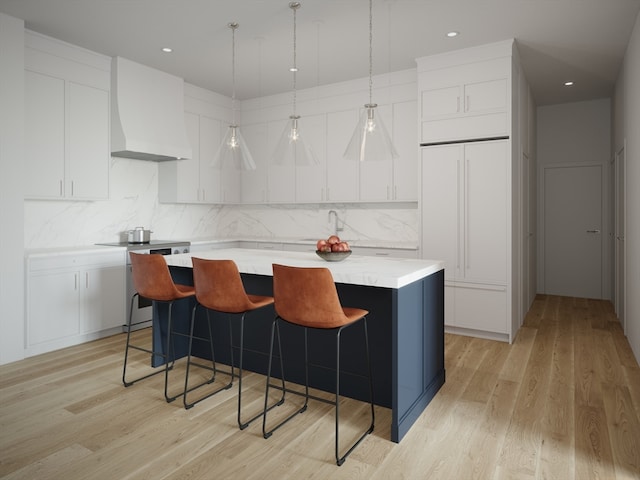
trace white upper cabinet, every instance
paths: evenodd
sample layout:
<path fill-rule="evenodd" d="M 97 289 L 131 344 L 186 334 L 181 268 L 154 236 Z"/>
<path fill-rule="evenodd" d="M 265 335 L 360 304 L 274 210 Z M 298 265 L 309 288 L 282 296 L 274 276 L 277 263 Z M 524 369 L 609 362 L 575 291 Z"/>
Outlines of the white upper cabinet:
<path fill-rule="evenodd" d="M 41 197 L 62 198 L 64 194 L 65 142 L 65 124 L 64 120 L 65 102 L 65 81 L 61 79 L 25 70 L 25 159 L 26 163 L 25 174 L 25 188 L 26 196 L 34 198 Z M 39 174 L 29 174 L 35 171 Z"/>
<path fill-rule="evenodd" d="M 38 198 L 82 200 L 108 199 L 109 157 L 109 91 L 73 82 L 66 79 L 28 70 L 25 73 L 25 142 L 26 154 L 25 197 Z"/>
<path fill-rule="evenodd" d="M 326 128 L 327 116 L 323 114 L 303 116 L 300 121 L 304 128 L 303 133 L 305 141 L 314 154 L 318 162 L 317 164 L 297 166 L 295 171 L 296 179 L 295 183 L 296 187 L 295 198 L 296 202 L 301 203 L 317 203 L 325 201 L 326 193 L 327 172 L 326 151 Z"/>
<path fill-rule="evenodd" d="M 295 165 L 274 157 L 274 153 L 285 128 L 290 125 L 290 121 L 281 120 L 277 121 L 268 122 L 267 127 L 266 161 L 267 177 L 267 199 L 269 203 L 293 203 L 295 200 Z"/>
<path fill-rule="evenodd" d="M 354 202 L 359 200 L 359 162 L 345 159 L 344 154 L 359 118 L 358 108 L 344 111 L 332 112 L 327 113 L 327 139 L 326 143 L 327 155 L 327 181 L 324 202 Z"/>
<path fill-rule="evenodd" d="M 267 141 L 267 123 L 255 123 L 257 124 L 243 125 L 242 130 L 248 148 L 251 152 L 256 166 L 256 170 L 246 170 L 241 172 L 241 202 L 248 204 L 258 204 L 267 202 L 267 166 L 273 152 L 266 149 Z"/>
<path fill-rule="evenodd" d="M 427 143 L 508 136 L 510 129 L 510 104 L 511 100 L 510 75 L 511 69 L 510 44 L 506 42 L 496 49 L 505 51 L 500 58 L 492 58 L 491 53 L 483 60 L 464 58 L 463 54 L 444 54 L 418 59 L 419 103 L 420 109 L 419 116 L 421 126 L 420 143 Z"/>
<path fill-rule="evenodd" d="M 418 131 L 416 123 L 417 113 L 417 100 L 395 103 L 393 107 L 393 141 L 399 156 L 394 162 L 393 176 L 394 184 L 391 199 L 398 201 L 418 201 L 419 167 Z"/>
<path fill-rule="evenodd" d="M 360 174 L 359 178 L 360 201 L 385 201 L 392 200 L 394 188 L 393 169 L 394 159 L 390 157 L 384 160 L 361 161 L 359 165 Z M 375 114 L 383 123 L 391 136 L 393 131 L 393 117 L 392 106 L 384 105 L 376 108 Z M 353 160 L 344 160 L 348 162 L 353 162 Z"/>
<path fill-rule="evenodd" d="M 25 198 L 39 199 L 102 200 L 109 197 L 109 171 L 110 59 L 31 32 L 25 32 Z"/>
<path fill-rule="evenodd" d="M 227 171 L 217 168 L 214 164 L 216 155 L 222 140 L 223 121 L 201 114 L 185 112 L 185 121 L 187 136 L 192 148 L 192 159 L 169 161 L 159 163 L 159 198 L 161 202 L 174 203 L 187 203 L 212 204 L 237 201 L 237 193 L 239 189 L 239 175 L 229 176 Z M 234 186 L 235 179 L 235 189 L 229 188 Z"/>
<path fill-rule="evenodd" d="M 387 161 L 380 161 L 364 162 L 360 164 L 360 201 L 417 201 L 419 181 L 418 177 L 419 165 L 419 153 L 416 123 L 417 113 L 416 108 L 417 104 L 416 100 L 411 100 L 378 107 L 377 115 L 380 115 L 392 138 L 398 157 Z"/>

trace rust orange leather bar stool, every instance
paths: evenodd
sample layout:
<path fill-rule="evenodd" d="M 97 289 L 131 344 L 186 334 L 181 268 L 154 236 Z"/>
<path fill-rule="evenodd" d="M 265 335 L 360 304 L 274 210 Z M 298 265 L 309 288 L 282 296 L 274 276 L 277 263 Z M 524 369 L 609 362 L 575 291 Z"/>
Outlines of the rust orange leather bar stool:
<path fill-rule="evenodd" d="M 272 296 L 255 295 L 246 293 L 237 265 L 233 260 L 215 260 L 192 257 L 193 276 L 197 302 L 193 310 L 187 365 L 187 371 L 185 379 L 184 402 L 185 408 L 189 408 L 195 404 L 217 393 L 223 389 L 230 388 L 234 379 L 233 352 L 233 339 L 231 333 L 231 319 L 235 314 L 240 316 L 239 362 L 238 385 L 239 383 L 237 420 L 240 429 L 244 429 L 254 420 L 263 415 L 262 411 L 247 421 L 243 421 L 241 417 L 242 407 L 242 383 L 244 340 L 244 320 L 247 313 L 273 304 L 274 300 Z M 188 387 L 188 378 L 191 361 L 191 351 L 197 306 L 205 307 L 208 321 L 209 311 L 213 311 L 229 315 L 231 363 L 231 376 L 230 383 L 218 389 L 191 403 L 187 402 L 187 393 L 200 386 Z"/>
<path fill-rule="evenodd" d="M 342 465 L 346 458 L 365 437 L 373 431 L 375 418 L 373 398 L 373 389 L 366 316 L 369 312 L 360 308 L 342 307 L 330 269 L 313 267 L 296 267 L 273 264 L 273 287 L 276 315 L 272 325 L 269 362 L 267 376 L 263 422 L 263 436 L 268 439 L 272 433 L 298 414 L 306 411 L 309 397 L 335 406 L 335 455 L 337 466 Z M 362 321 L 363 328 L 371 410 L 371 423 L 360 437 L 340 456 L 339 435 L 340 356 L 341 334 L 344 329 Z M 304 340 L 305 400 L 304 405 L 272 428 L 267 431 L 267 401 L 269 393 L 274 342 L 274 337 L 277 333 L 283 386 L 285 374 L 282 360 L 284 347 L 281 343 L 280 330 L 280 320 L 304 329 Z M 336 366 L 335 397 L 333 401 L 309 395 L 308 329 L 334 330 L 336 337 Z"/>
<path fill-rule="evenodd" d="M 195 296 L 195 287 L 174 283 L 167 264 L 162 255 L 158 254 L 140 254 L 129 252 L 131 260 L 132 276 L 134 287 L 136 292 L 131 299 L 131 309 L 127 324 L 127 336 L 122 380 L 125 387 L 164 371 L 165 375 L 164 395 L 168 403 L 178 397 L 169 397 L 167 391 L 169 371 L 173 366 L 172 323 L 172 313 L 173 303 L 178 300 Z M 154 302 L 160 302 L 168 304 L 168 317 L 166 343 L 164 352 L 138 345 L 131 344 L 131 337 L 133 302 L 136 296 L 142 296 Z M 132 380 L 126 378 L 129 353 L 130 348 L 151 354 L 151 358 L 158 355 L 164 359 L 164 369 L 158 369 Z"/>

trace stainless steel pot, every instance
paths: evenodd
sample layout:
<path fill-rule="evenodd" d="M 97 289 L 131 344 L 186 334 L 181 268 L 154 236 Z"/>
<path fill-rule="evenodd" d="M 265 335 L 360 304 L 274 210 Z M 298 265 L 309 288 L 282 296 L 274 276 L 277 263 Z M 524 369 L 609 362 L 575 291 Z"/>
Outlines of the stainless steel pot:
<path fill-rule="evenodd" d="M 151 230 L 146 230 L 142 227 L 137 227 L 133 230 L 130 230 L 127 232 L 128 236 L 128 243 L 150 243 L 150 236 L 152 232 Z"/>

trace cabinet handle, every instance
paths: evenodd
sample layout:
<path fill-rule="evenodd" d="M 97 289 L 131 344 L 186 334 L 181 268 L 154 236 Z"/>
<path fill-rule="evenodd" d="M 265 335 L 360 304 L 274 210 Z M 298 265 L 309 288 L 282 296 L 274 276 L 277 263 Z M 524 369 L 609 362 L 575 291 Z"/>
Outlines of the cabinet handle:
<path fill-rule="evenodd" d="M 470 110 L 470 99 L 469 95 L 466 95 L 465 100 L 465 112 L 469 112 Z"/>
<path fill-rule="evenodd" d="M 63 194 L 63 182 L 61 179 L 59 182 L 59 196 L 62 196 Z"/>
<path fill-rule="evenodd" d="M 468 186 L 469 182 L 468 178 L 469 174 L 469 160 L 468 158 L 465 159 L 464 180 L 464 243 L 464 262 L 465 268 L 467 271 L 470 267 L 469 248 L 468 250 L 469 240 L 469 209 Z"/>
<path fill-rule="evenodd" d="M 78 273 L 75 273 L 74 276 L 74 290 L 77 290 L 78 288 Z"/>
<path fill-rule="evenodd" d="M 394 194 L 393 198 L 394 200 L 398 198 L 397 191 L 397 185 L 395 185 L 394 188 Z"/>
<path fill-rule="evenodd" d="M 594 229 L 592 230 L 588 230 L 586 231 L 587 233 L 598 234 L 600 233 L 600 230 L 598 229 Z"/>
<path fill-rule="evenodd" d="M 390 189 L 389 185 L 387 185 L 387 189 L 385 190 L 387 190 L 386 197 L 388 201 L 390 198 Z"/>
<path fill-rule="evenodd" d="M 73 198 L 74 194 L 74 182 L 72 179 L 71 184 L 71 195 Z"/>
<path fill-rule="evenodd" d="M 85 288 L 88 289 L 89 287 L 89 273 L 87 272 L 85 272 Z"/>
<path fill-rule="evenodd" d="M 457 96 L 457 102 L 456 113 L 460 113 L 460 96 Z"/>

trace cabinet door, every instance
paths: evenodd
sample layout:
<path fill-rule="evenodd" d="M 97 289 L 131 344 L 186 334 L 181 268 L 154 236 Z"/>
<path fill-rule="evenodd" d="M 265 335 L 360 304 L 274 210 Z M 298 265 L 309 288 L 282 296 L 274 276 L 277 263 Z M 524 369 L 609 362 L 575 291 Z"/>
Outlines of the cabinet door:
<path fill-rule="evenodd" d="M 304 134 L 309 146 L 313 151 L 319 163 L 315 165 L 296 166 L 296 201 L 299 203 L 317 203 L 323 201 L 326 187 L 326 120 L 327 118 L 325 114 L 303 117 L 305 129 Z"/>
<path fill-rule="evenodd" d="M 198 171 L 199 199 L 199 203 L 215 203 L 221 201 L 221 170 L 213 166 L 214 161 L 222 140 L 221 135 L 221 121 L 205 116 L 200 116 L 199 131 L 199 167 Z"/>
<path fill-rule="evenodd" d="M 84 85 L 68 82 L 68 137 L 69 141 L 68 150 L 68 168 L 66 196 L 78 199 L 108 199 L 109 161 L 110 157 L 109 134 L 109 95 L 107 91 Z"/>
<path fill-rule="evenodd" d="M 393 192 L 392 199 L 400 201 L 418 201 L 419 175 L 419 164 L 418 129 L 416 125 L 417 111 L 417 101 L 413 100 L 405 102 L 393 104 L 393 140 L 399 156 L 393 163 Z"/>
<path fill-rule="evenodd" d="M 422 191 L 421 198 L 422 220 L 422 258 L 441 259 L 445 261 L 445 279 L 451 280 L 461 276 L 459 260 L 460 254 L 460 246 L 459 225 L 462 214 L 461 207 L 459 200 L 460 190 L 459 180 L 461 172 L 463 149 L 463 145 L 447 145 L 427 147 L 422 148 Z"/>
<path fill-rule="evenodd" d="M 267 141 L 266 145 L 267 157 L 267 181 L 268 201 L 271 203 L 293 203 L 295 200 L 295 172 L 296 166 L 289 161 L 282 164 L 278 163 L 279 159 L 274 158 L 274 153 L 284 130 L 290 125 L 290 121 L 274 121 L 267 124 Z M 301 136 L 305 133 L 304 124 L 301 118 L 300 122 Z"/>
<path fill-rule="evenodd" d="M 190 159 L 175 161 L 175 165 L 167 165 L 175 169 L 176 195 L 176 201 L 180 203 L 196 203 L 199 199 L 199 175 L 200 153 L 200 136 L 199 115 L 187 112 L 185 114 L 185 120 L 187 137 L 192 147 L 192 158 Z"/>
<path fill-rule="evenodd" d="M 465 97 L 464 108 L 465 113 L 473 114 L 478 113 L 486 113 L 497 110 L 506 110 L 507 106 L 507 82 L 505 77 L 500 79 L 469 83 L 464 86 Z"/>
<path fill-rule="evenodd" d="M 437 118 L 443 116 L 449 116 L 458 114 L 461 110 L 460 98 L 461 94 L 461 87 L 458 85 L 454 85 L 430 89 L 426 89 L 421 92 L 421 116 L 423 120 Z"/>
<path fill-rule="evenodd" d="M 241 196 L 242 203 L 264 203 L 266 200 L 266 185 L 267 175 L 266 171 L 269 155 L 273 152 L 266 152 L 265 146 L 267 142 L 267 126 L 265 122 L 260 124 L 247 125 L 243 127 L 244 137 L 248 147 L 252 154 L 256 166 L 255 170 L 245 171 L 241 171 L 242 198 Z"/>
<path fill-rule="evenodd" d="M 25 76 L 25 196 L 32 198 L 58 198 L 64 195 L 63 186 L 65 153 L 65 131 L 64 127 L 65 109 L 65 87 L 64 80 L 26 70 Z"/>
<path fill-rule="evenodd" d="M 383 161 L 365 161 L 360 163 L 359 169 L 360 185 L 359 183 L 360 197 L 360 201 L 384 201 L 391 200 L 393 196 L 393 158 L 389 158 Z M 386 106 L 376 108 L 376 114 L 379 120 L 381 120 L 390 135 L 392 135 L 393 129 L 392 114 L 391 107 Z"/>
<path fill-rule="evenodd" d="M 507 141 L 481 142 L 465 145 L 465 182 L 464 257 L 464 276 L 466 280 L 488 283 L 506 284 L 507 280 L 506 263 L 508 254 L 507 249 L 508 201 L 507 196 L 509 179 L 507 175 Z"/>
<path fill-rule="evenodd" d="M 77 270 L 51 273 L 31 274 L 29 278 L 28 292 L 27 345 L 32 346 L 76 335 L 80 332 L 80 274 Z"/>
<path fill-rule="evenodd" d="M 327 120 L 327 187 L 325 201 L 336 202 L 357 201 L 359 197 L 358 182 L 359 162 L 345 159 L 344 154 L 358 121 L 358 109 L 329 113 Z"/>
<path fill-rule="evenodd" d="M 125 286 L 126 280 L 125 273 L 126 265 L 121 265 L 95 268 L 82 271 L 80 278 L 82 297 L 82 331 L 87 333 L 99 331 L 125 324 L 126 320 L 126 290 Z"/>

